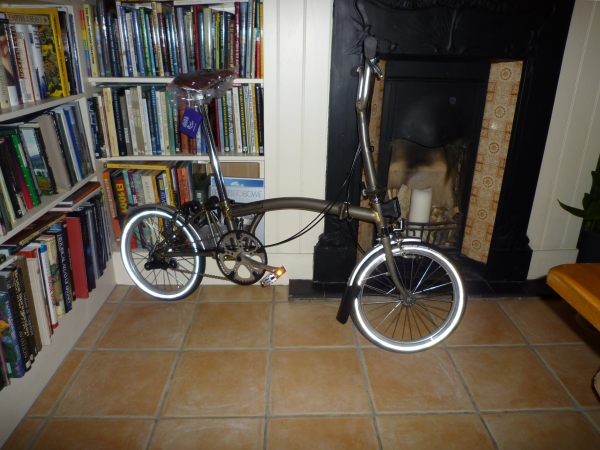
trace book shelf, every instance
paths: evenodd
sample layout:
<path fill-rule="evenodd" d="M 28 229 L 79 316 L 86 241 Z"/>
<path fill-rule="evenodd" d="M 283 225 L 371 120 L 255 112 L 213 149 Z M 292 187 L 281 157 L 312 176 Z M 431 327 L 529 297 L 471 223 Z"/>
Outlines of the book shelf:
<path fill-rule="evenodd" d="M 0 391 L 0 447 L 5 442 L 66 357 L 103 304 L 115 286 L 114 267 L 109 260 L 102 276 L 95 280 L 96 286 L 89 294 L 89 298 L 81 298 L 74 302 L 70 311 L 61 318 L 60 325 L 52 336 L 52 343 L 43 346 L 36 356 L 30 370 L 21 378 L 11 378 L 11 384 Z M 0 112 L 0 125 L 10 125 L 22 122 L 28 122 L 33 118 L 48 111 L 68 105 L 85 105 L 85 99 L 93 88 L 89 83 L 82 83 L 73 95 L 45 98 L 32 102 L 4 107 Z M 34 222 L 44 217 L 57 205 L 90 181 L 99 178 L 93 167 L 90 173 L 85 174 L 68 189 L 59 189 L 59 193 L 41 196 L 39 205 L 29 209 L 23 216 L 15 220 L 10 230 L 0 237 L 0 245 L 4 244 Z M 67 11 L 71 11 L 78 16 L 80 6 L 83 2 L 70 0 L 34 2 L 18 0 L 0 3 L 0 7 L 33 8 L 50 8 L 56 6 L 65 6 Z M 83 50 L 80 31 L 73 35 L 72 44 L 76 45 L 76 51 L 82 56 Z M 84 72 L 80 72 L 80 81 L 84 79 Z M 84 136 L 89 143 L 90 137 Z"/>

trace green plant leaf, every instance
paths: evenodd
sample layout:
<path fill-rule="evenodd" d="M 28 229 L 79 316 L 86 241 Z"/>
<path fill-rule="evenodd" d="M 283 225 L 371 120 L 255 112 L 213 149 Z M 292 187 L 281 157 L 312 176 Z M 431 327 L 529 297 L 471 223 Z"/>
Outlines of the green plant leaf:
<path fill-rule="evenodd" d="M 559 200 L 558 203 L 559 201 L 560 206 L 568 212 L 578 217 L 582 217 L 582 219 L 585 215 L 585 211 L 582 209 L 572 207 L 567 205 L 563 203 Z"/>

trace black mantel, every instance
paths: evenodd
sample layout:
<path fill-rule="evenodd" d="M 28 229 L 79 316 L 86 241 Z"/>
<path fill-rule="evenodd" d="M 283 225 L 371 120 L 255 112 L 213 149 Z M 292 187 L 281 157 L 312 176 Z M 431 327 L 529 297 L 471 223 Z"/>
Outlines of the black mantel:
<path fill-rule="evenodd" d="M 333 200 L 347 175 L 358 142 L 354 105 L 357 78 L 350 76 L 352 69 L 360 63 L 359 44 L 366 34 L 374 35 L 380 44 L 378 51 L 383 59 L 443 61 L 484 61 L 523 60 L 523 75 L 493 236 L 487 264 L 476 263 L 466 258 L 459 258 L 463 271 L 487 282 L 511 283 L 524 281 L 527 276 L 532 252 L 526 234 L 545 146 L 574 0 L 358 0 L 334 0 L 326 191 L 326 197 Z M 356 229 L 327 217 L 324 232 L 315 248 L 314 282 L 323 285 L 345 282 L 354 263 L 355 241 L 352 232 Z M 359 203 L 360 174 L 357 170 L 352 176 L 350 194 L 352 203 Z"/>

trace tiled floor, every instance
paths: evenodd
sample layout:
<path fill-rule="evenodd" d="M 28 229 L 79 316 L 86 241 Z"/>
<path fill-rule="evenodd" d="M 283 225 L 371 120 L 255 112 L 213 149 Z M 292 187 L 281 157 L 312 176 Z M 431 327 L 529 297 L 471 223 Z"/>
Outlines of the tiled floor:
<path fill-rule="evenodd" d="M 343 326 L 335 321 L 337 302 L 317 301 L 288 302 L 286 287 L 266 288 L 205 286 L 188 299 L 175 303 L 156 302 L 132 288 L 119 286 L 111 296 L 6 445 L 7 449 L 264 449 L 596 449 L 600 448 L 600 403 L 591 390 L 591 377 L 600 364 L 600 337 L 577 321 L 574 312 L 560 300 L 522 299 L 471 300 L 461 326 L 442 347 L 407 356 L 377 350 L 358 335 L 351 323 Z"/>

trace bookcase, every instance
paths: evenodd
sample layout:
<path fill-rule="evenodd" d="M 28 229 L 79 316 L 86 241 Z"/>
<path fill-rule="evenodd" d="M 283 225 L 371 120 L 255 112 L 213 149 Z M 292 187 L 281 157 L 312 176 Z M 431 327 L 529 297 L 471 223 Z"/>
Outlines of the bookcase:
<path fill-rule="evenodd" d="M 81 1 L 37 2 L 12 1 L 0 3 L 0 40 L 3 50 L 8 50 L 5 29 L 17 36 L 27 32 L 33 38 L 27 43 L 19 42 L 27 56 L 19 61 L 19 66 L 14 79 L 7 80 L 7 69 L 3 68 L 0 77 L 0 152 L 0 165 L 2 172 L 0 183 L 1 206 L 0 211 L 0 246 L 3 258 L 9 254 L 9 248 L 21 249 L 26 241 L 39 235 L 41 223 L 63 215 L 56 210 L 62 210 L 65 214 L 81 201 L 87 201 L 98 192 L 98 188 L 84 192 L 98 176 L 89 146 L 92 141 L 89 124 L 86 97 L 93 91 L 83 72 L 70 59 L 83 52 L 81 34 L 73 22 L 69 25 L 69 13 L 78 18 Z M 60 318 L 60 323 L 38 352 L 30 369 L 20 378 L 11 378 L 11 384 L 0 390 L 0 446 L 6 440 L 55 372 L 107 298 L 115 285 L 114 271 L 109 252 L 104 252 L 103 271 L 94 275 L 95 287 L 72 303 L 69 311 Z M 54 146 L 46 125 L 58 125 L 55 137 L 67 140 L 55 143 L 66 146 L 59 148 Z M 9 255 L 7 260 L 0 264 L 0 270 L 5 270 L 16 260 Z M 58 35 L 54 33 L 56 24 L 62 24 L 69 33 Z M 30 153 L 32 148 L 42 143 L 44 147 L 35 154 Z M 61 13 L 46 13 L 56 6 L 60 6 Z M 35 6 L 37 14 L 27 14 Z M 31 273 L 26 265 L 22 270 Z M 27 63 L 27 76 L 23 70 Z M 15 25 L 11 30 L 7 24 Z"/>

